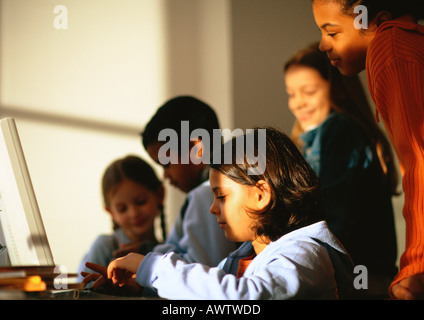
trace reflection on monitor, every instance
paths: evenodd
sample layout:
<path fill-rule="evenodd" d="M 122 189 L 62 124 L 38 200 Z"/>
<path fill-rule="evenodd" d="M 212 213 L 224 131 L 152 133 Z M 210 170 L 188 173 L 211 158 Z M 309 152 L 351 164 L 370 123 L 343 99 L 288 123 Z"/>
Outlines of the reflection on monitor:
<path fill-rule="evenodd" d="M 10 118 L 0 119 L 1 128 L 0 135 L 0 266 L 49 266 L 54 265 L 53 258 L 44 227 L 24 156 L 14 119 Z"/>

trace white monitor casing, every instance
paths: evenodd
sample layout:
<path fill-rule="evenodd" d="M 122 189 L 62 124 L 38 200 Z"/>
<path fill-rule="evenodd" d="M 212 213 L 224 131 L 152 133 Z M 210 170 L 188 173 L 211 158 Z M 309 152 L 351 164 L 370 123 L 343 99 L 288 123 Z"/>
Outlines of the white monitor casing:
<path fill-rule="evenodd" d="M 0 136 L 0 246 L 0 266 L 50 266 L 54 265 L 53 258 L 29 173 L 16 126 L 15 122 L 13 118 L 5 118 L 0 120 L 1 127 Z"/>

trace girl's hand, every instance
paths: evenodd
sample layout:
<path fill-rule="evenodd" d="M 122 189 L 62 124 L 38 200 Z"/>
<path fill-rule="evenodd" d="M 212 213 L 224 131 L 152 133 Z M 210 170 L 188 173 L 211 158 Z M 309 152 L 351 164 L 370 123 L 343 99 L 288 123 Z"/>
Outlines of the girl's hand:
<path fill-rule="evenodd" d="M 403 300 L 424 299 L 424 274 L 418 274 L 406 278 L 395 284 L 391 289 L 392 295 L 397 299 Z"/>
<path fill-rule="evenodd" d="M 107 271 L 106 267 L 92 263 L 88 262 L 84 265 L 90 269 L 96 272 L 92 273 L 86 272 L 81 272 L 81 273 L 84 277 L 83 281 L 82 282 L 85 286 L 89 283 L 93 281 L 94 281 L 91 288 L 96 289 L 104 285 L 108 280 L 106 276 L 107 272 Z"/>
<path fill-rule="evenodd" d="M 130 279 L 134 277 L 140 264 L 144 258 L 144 256 L 140 254 L 135 253 L 131 253 L 126 256 L 115 260 L 110 263 L 107 269 L 107 275 L 108 279 L 112 280 L 112 284 L 117 284 L 120 286 L 124 286 Z"/>
<path fill-rule="evenodd" d="M 118 295 L 130 295 L 139 294 L 143 288 L 135 282 L 135 279 L 129 279 L 129 280 L 124 287 L 117 287 L 113 285 L 111 280 L 108 279 L 107 274 L 107 268 L 103 266 L 88 262 L 85 265 L 96 273 L 81 272 L 81 274 L 85 277 L 82 282 L 85 286 L 90 282 L 94 281 L 90 288 L 95 289 L 99 289 L 103 292 L 107 294 Z"/>

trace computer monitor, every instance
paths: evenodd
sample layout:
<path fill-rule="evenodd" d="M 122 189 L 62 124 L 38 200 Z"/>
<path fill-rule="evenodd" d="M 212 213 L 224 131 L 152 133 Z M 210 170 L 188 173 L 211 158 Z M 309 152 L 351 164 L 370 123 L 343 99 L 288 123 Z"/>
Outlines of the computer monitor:
<path fill-rule="evenodd" d="M 0 120 L 1 127 L 0 136 L 0 266 L 54 266 L 53 256 L 48 241 L 31 180 L 22 148 L 14 118 L 5 118 Z"/>

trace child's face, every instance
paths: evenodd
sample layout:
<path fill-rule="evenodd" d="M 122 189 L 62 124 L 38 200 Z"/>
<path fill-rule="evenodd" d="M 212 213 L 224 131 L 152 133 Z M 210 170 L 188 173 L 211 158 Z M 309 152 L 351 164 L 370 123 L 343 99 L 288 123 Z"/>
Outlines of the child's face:
<path fill-rule="evenodd" d="M 331 110 L 330 85 L 328 81 L 323 78 L 318 71 L 310 67 L 298 66 L 292 66 L 286 71 L 285 78 L 286 88 L 289 98 L 288 102 L 289 108 L 299 123 L 302 129 L 305 130 L 312 126 L 321 124 L 328 116 Z"/>
<path fill-rule="evenodd" d="M 217 222 L 224 231 L 227 239 L 237 242 L 252 241 L 256 239 L 256 233 L 251 229 L 254 225 L 255 221 L 250 214 L 246 212 L 246 208 L 255 208 L 255 203 L 254 191 L 255 187 L 245 186 L 237 183 L 227 177 L 216 170 L 210 168 L 210 183 L 214 196 L 214 201 L 209 211 L 217 217 Z"/>
<path fill-rule="evenodd" d="M 203 165 L 196 165 L 190 162 L 187 164 L 182 164 L 180 158 L 177 162 L 179 163 L 170 163 L 166 165 L 161 164 L 158 158 L 159 151 L 163 144 L 162 142 L 157 142 L 152 144 L 147 147 L 147 151 L 152 159 L 163 167 L 164 171 L 164 178 L 170 180 L 171 185 L 176 187 L 182 191 L 187 193 L 197 186 L 199 182 L 200 176 L 203 170 Z"/>
<path fill-rule="evenodd" d="M 353 75 L 358 73 L 365 68 L 366 55 L 368 47 L 375 33 L 368 30 L 355 28 L 354 22 L 355 18 L 351 16 L 341 13 L 341 8 L 340 4 L 334 1 L 322 0 L 315 0 L 313 4 L 313 11 L 316 23 L 322 32 L 322 37 L 319 49 L 326 52 L 332 64 L 338 68 L 343 75 Z"/>
<path fill-rule="evenodd" d="M 153 230 L 155 217 L 159 214 L 159 207 L 163 201 L 163 193 L 161 188 L 156 193 L 151 191 L 143 186 L 128 179 L 125 179 L 118 185 L 116 189 L 110 192 L 108 196 L 110 206 L 105 209 L 112 215 L 113 220 L 122 228 L 127 236 L 133 241 L 143 241 L 145 236 L 150 236 L 150 232 Z"/>

